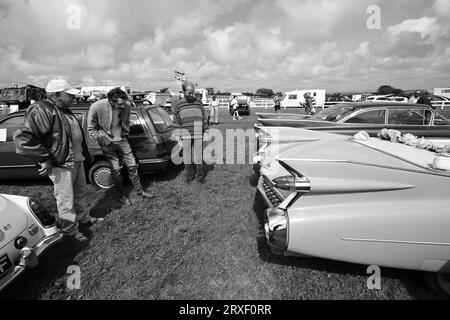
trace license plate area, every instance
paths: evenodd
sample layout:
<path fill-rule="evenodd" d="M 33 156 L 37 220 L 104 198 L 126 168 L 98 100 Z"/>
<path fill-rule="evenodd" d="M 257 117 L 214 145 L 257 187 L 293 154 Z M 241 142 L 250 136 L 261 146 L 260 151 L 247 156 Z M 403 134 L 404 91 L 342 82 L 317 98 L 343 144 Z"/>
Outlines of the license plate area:
<path fill-rule="evenodd" d="M 4 275 L 11 269 L 13 268 L 13 265 L 11 261 L 7 255 L 4 255 L 0 257 L 0 279 Z"/>

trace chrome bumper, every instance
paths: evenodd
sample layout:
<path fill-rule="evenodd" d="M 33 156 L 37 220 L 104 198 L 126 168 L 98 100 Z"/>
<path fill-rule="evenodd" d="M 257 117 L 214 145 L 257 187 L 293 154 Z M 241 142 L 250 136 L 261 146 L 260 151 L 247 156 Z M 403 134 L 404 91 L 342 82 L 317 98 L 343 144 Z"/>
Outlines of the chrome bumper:
<path fill-rule="evenodd" d="M 0 292 L 4 289 L 24 272 L 28 269 L 36 267 L 38 263 L 38 257 L 46 251 L 46 250 L 62 240 L 63 235 L 61 233 L 57 233 L 43 239 L 31 249 L 32 248 L 23 248 L 21 251 L 21 258 L 19 264 L 14 267 L 0 279 Z"/>
<path fill-rule="evenodd" d="M 282 198 L 274 188 L 272 183 L 271 183 L 267 177 L 261 176 L 259 179 L 257 188 L 259 192 L 262 196 L 267 205 L 271 208 L 275 208 L 276 207 L 282 203 L 284 199 Z"/>

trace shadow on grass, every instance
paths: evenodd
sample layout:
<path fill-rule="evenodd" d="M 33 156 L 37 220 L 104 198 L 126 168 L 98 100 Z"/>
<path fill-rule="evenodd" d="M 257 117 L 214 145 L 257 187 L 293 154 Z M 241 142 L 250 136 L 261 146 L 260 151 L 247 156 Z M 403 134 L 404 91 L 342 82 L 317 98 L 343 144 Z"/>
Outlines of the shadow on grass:
<path fill-rule="evenodd" d="M 44 186 L 54 186 L 49 178 L 33 178 L 31 179 L 20 179 L 14 180 L 12 179 L 2 180 L 1 183 L 4 186 L 12 186 L 23 187 Z"/>
<path fill-rule="evenodd" d="M 336 274 L 343 275 L 356 275 L 368 278 L 371 274 L 366 274 L 367 266 L 313 257 L 291 257 L 274 254 L 267 243 L 264 228 L 265 219 L 264 214 L 267 207 L 261 195 L 256 191 L 253 209 L 257 219 L 257 244 L 259 256 L 264 262 L 286 266 L 290 266 L 303 269 L 307 269 Z M 410 295 L 416 299 L 441 299 L 444 297 L 435 292 L 426 285 L 423 272 L 397 269 L 387 268 L 382 267 L 382 279 L 397 279 L 401 281 Z"/>
<path fill-rule="evenodd" d="M 105 218 L 109 214 L 115 209 L 119 209 L 122 205 L 120 201 L 120 195 L 118 190 L 114 189 L 103 191 L 96 191 L 99 192 L 104 192 L 100 199 L 98 199 L 94 206 L 90 210 L 90 216 L 97 218 Z"/>

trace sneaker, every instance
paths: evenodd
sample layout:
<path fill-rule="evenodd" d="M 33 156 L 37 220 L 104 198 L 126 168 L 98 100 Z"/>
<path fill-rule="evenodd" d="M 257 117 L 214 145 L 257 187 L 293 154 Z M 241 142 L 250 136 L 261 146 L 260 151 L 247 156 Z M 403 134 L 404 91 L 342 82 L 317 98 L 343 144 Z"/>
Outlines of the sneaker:
<path fill-rule="evenodd" d="M 101 218 L 90 217 L 88 221 L 87 222 L 79 223 L 77 224 L 81 227 L 85 228 L 90 227 L 97 223 L 98 222 L 103 221 L 103 219 Z"/>
<path fill-rule="evenodd" d="M 143 191 L 138 194 L 144 198 L 146 198 L 151 199 L 155 197 L 156 196 L 152 193 Z"/>

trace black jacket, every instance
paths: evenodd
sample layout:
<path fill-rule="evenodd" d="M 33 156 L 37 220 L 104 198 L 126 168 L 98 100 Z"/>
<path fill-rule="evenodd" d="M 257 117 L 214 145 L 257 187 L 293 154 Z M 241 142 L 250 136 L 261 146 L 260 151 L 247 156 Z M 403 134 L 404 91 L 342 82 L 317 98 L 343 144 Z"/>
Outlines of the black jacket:
<path fill-rule="evenodd" d="M 66 118 L 65 114 L 74 115 L 70 110 L 57 107 L 54 103 L 48 100 L 40 100 L 32 105 L 28 108 L 23 126 L 15 133 L 14 138 L 16 149 L 16 153 L 26 156 L 37 162 L 43 162 L 50 160 L 53 166 L 61 166 L 66 162 L 69 155 L 69 145 L 71 137 L 71 133 L 70 126 Z M 80 127 L 83 134 L 83 140 L 82 144 L 83 150 L 83 155 L 88 163 L 92 160 L 87 147 L 84 132 L 80 123 Z"/>

